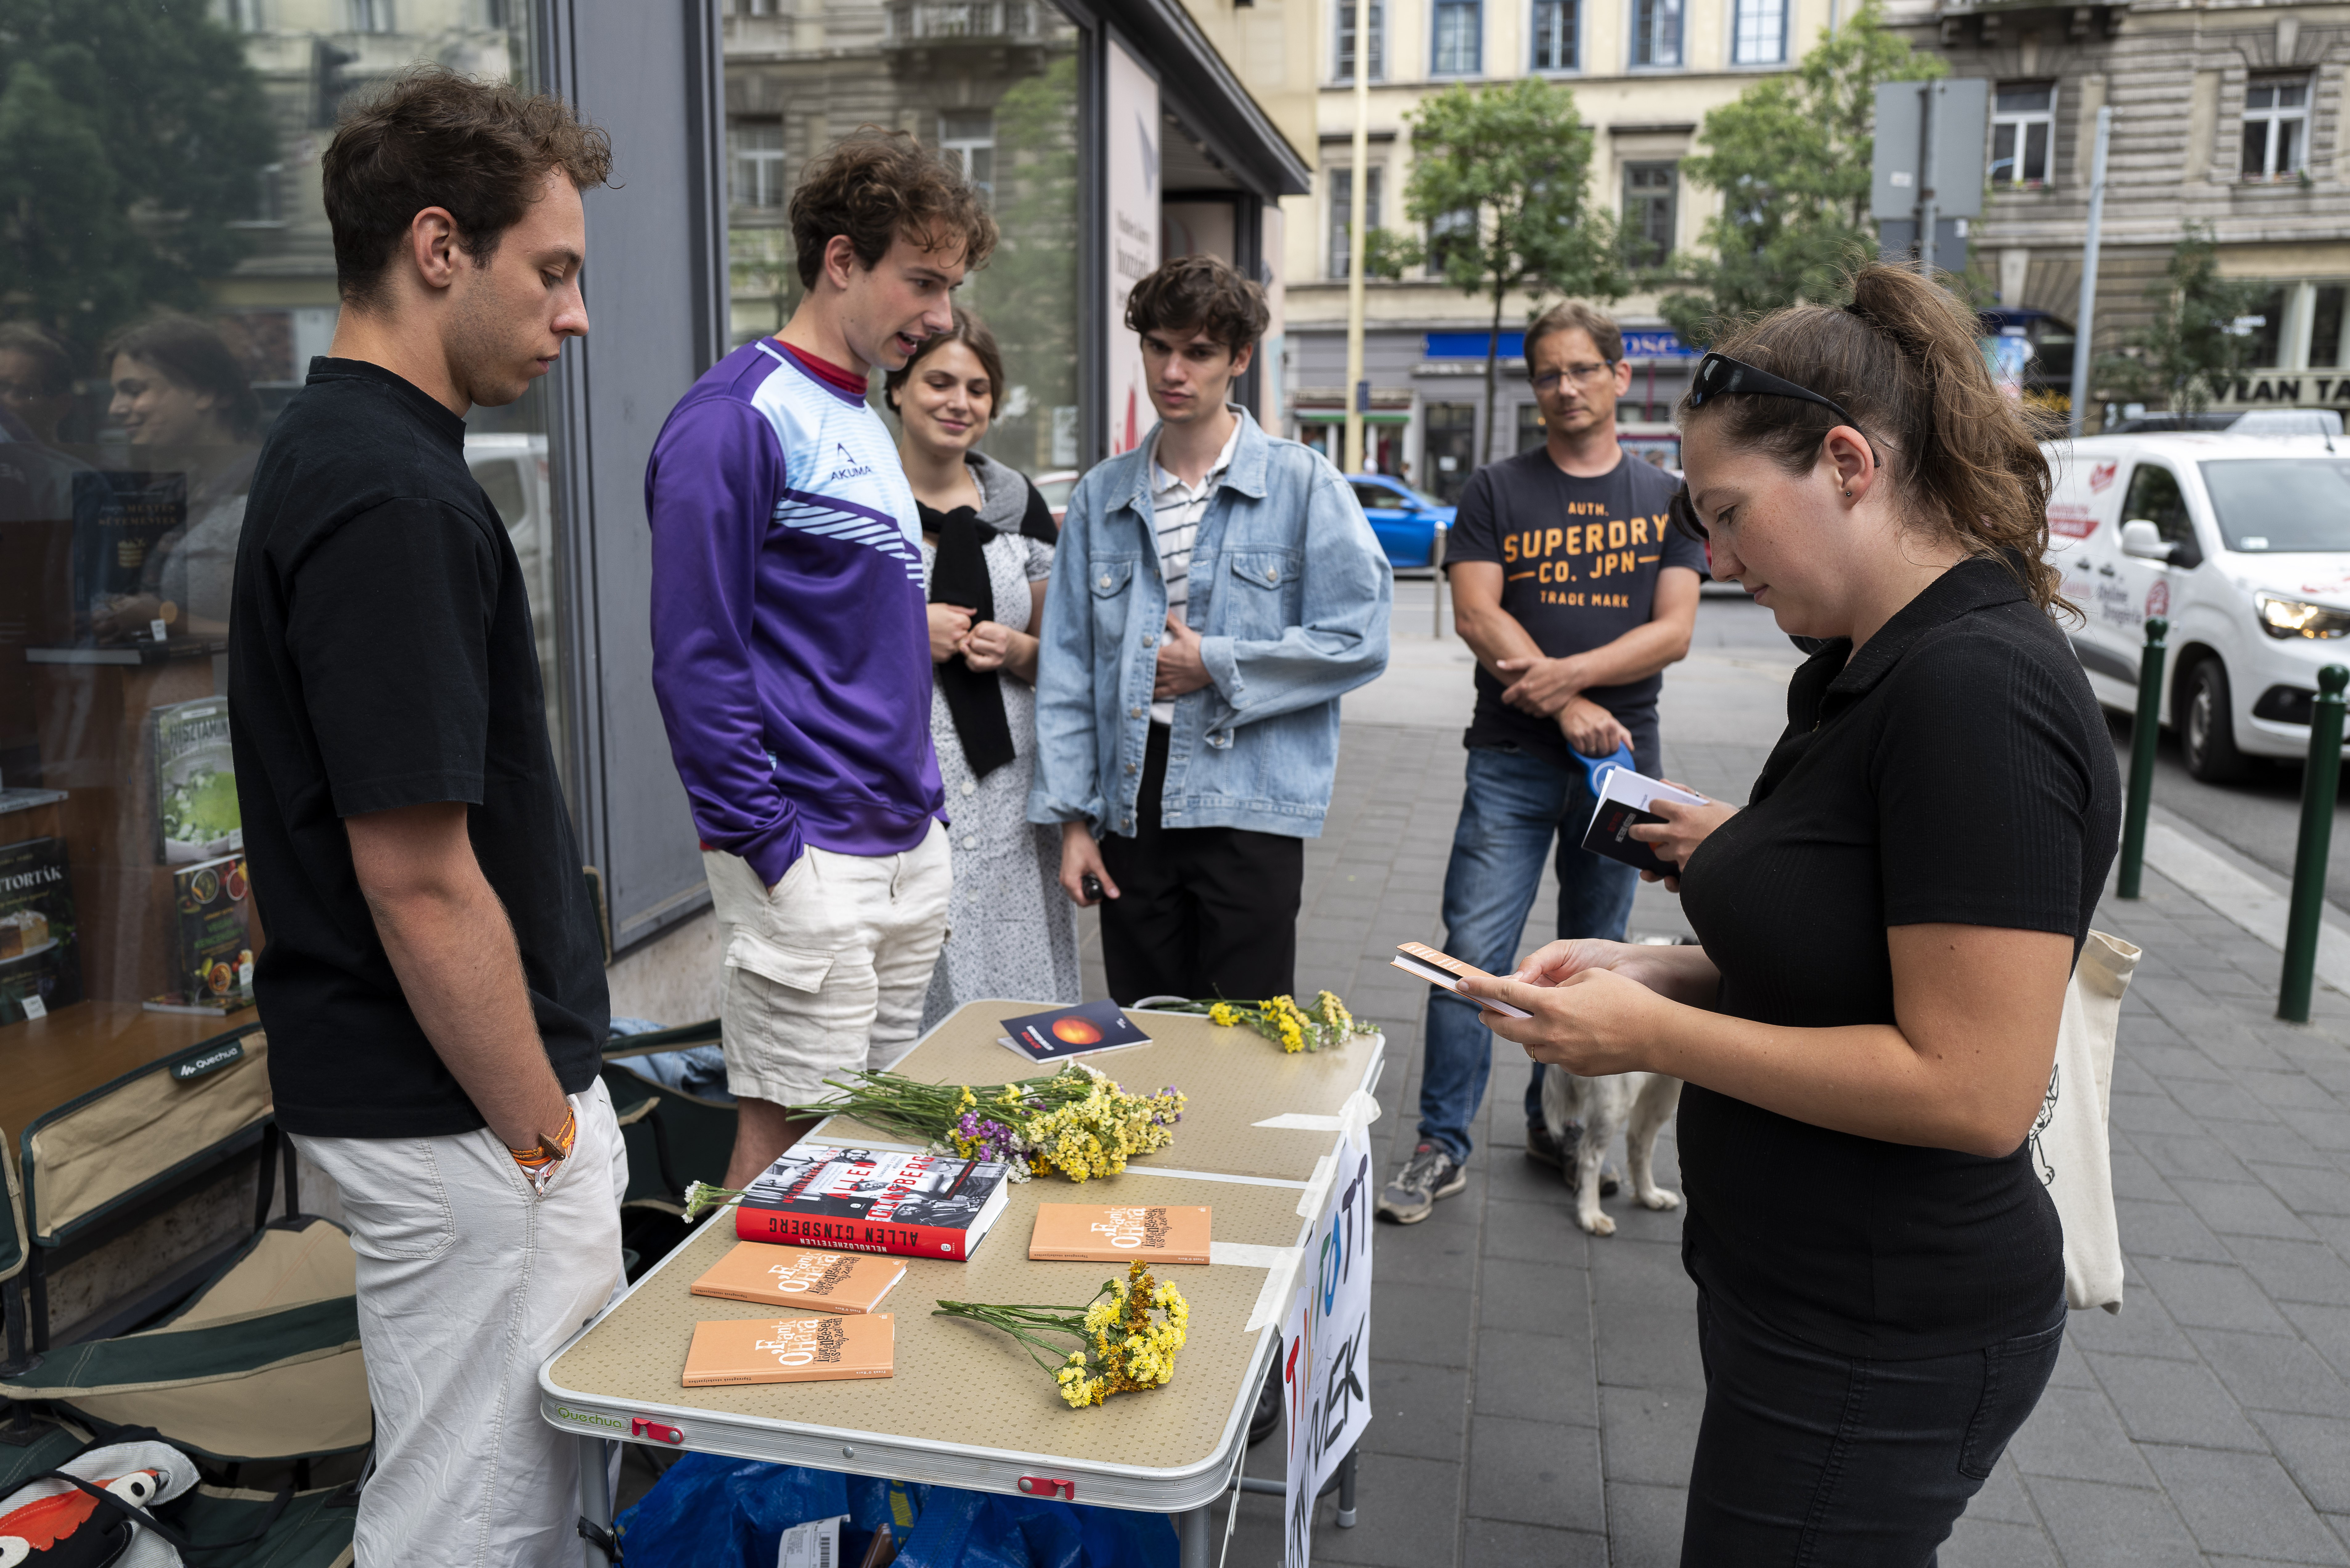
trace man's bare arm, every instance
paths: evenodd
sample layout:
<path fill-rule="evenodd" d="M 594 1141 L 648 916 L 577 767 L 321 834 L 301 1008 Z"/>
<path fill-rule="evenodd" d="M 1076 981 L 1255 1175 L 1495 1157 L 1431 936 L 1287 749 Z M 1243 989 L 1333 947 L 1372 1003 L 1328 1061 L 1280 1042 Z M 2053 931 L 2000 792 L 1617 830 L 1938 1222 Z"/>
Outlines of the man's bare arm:
<path fill-rule="evenodd" d="M 494 1132 L 510 1147 L 528 1147 L 562 1132 L 567 1101 L 545 1053 L 532 1010 L 511 921 L 481 870 L 466 831 L 468 808 L 463 803 L 436 803 L 346 818 L 356 876 L 408 1002 L 435 1051 Z"/>
<path fill-rule="evenodd" d="M 1650 619 L 1596 649 L 1556 659 L 1546 658 L 1520 622 L 1500 607 L 1505 570 L 1498 562 L 1464 562 L 1450 566 L 1457 629 L 1482 664 L 1505 684 L 1504 699 L 1519 708 L 1545 716 L 1555 715 L 1586 688 L 1627 684 L 1657 673 L 1688 655 L 1699 597 L 1697 573 L 1679 566 L 1661 568 L 1654 593 Z"/>

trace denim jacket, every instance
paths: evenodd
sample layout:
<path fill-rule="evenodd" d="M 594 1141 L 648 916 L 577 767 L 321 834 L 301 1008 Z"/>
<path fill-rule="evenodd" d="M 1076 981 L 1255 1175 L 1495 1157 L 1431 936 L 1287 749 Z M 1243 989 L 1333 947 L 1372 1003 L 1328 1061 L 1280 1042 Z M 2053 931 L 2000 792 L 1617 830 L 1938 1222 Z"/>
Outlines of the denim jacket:
<path fill-rule="evenodd" d="M 1244 410 L 1235 410 L 1243 427 L 1230 464 L 1201 519 L 1189 569 L 1186 622 L 1201 635 L 1201 656 L 1212 683 L 1176 700 L 1162 799 L 1164 827 L 1228 826 L 1301 837 L 1318 836 L 1331 793 L 1339 742 L 1339 695 L 1377 677 L 1388 663 L 1392 572 L 1350 489 L 1325 456 L 1295 441 L 1266 436 Z M 1097 835 L 1134 835 L 1158 652 L 1168 613 L 1149 483 L 1153 441 L 1092 468 L 1071 495 L 1044 610 L 1036 689 L 1037 758 L 1027 817 L 1036 824 L 1087 820 Z"/>

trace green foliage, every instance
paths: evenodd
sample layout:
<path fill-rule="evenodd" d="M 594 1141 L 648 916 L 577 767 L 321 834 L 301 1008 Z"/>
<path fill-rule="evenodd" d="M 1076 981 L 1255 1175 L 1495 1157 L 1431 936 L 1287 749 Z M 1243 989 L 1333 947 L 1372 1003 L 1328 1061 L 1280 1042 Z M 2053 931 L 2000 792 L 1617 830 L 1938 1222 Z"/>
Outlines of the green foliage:
<path fill-rule="evenodd" d="M 2101 358 L 2094 366 L 2099 389 L 2128 401 L 2161 402 L 2174 411 L 2200 412 L 2236 373 L 2247 366 L 2256 343 L 2252 333 L 2235 328 L 2237 318 L 2254 313 L 2271 285 L 2224 279 L 2219 275 L 2215 239 L 2209 225 L 2189 223 L 2161 279 L 2146 292 L 2156 307 L 2151 321 L 2126 337 L 2122 353 Z"/>
<path fill-rule="evenodd" d="M 1881 82 L 1929 79 L 1948 74 L 1942 59 L 1913 53 L 1906 40 L 1885 29 L 1877 0 L 1866 0 L 1846 22 L 1821 38 L 1791 75 L 1757 81 L 1733 102 L 1708 113 L 1700 134 L 1705 151 L 1682 162 L 1681 173 L 1691 184 L 1722 192 L 1723 208 L 1704 225 L 1703 241 L 1711 254 L 1674 257 L 1669 270 L 1696 286 L 1665 296 L 1659 308 L 1686 342 L 1707 343 L 1724 325 L 1802 300 L 1828 301 L 1843 293 L 1843 274 L 1877 254 L 1877 235 L 1869 213 L 1875 88 Z"/>
<path fill-rule="evenodd" d="M 1405 194 L 1405 213 L 1430 241 L 1384 240 L 1366 252 L 1393 276 L 1408 265 L 1429 265 L 1453 288 L 1491 300 L 1492 334 L 1486 367 L 1486 425 L 1489 454 L 1493 438 L 1497 347 L 1505 299 L 1512 292 L 1567 295 L 1612 301 L 1628 289 L 1608 213 L 1590 204 L 1587 184 L 1595 138 L 1580 122 L 1572 90 L 1535 77 L 1475 88 L 1460 85 L 1426 98 L 1411 115 L 1412 170 Z"/>

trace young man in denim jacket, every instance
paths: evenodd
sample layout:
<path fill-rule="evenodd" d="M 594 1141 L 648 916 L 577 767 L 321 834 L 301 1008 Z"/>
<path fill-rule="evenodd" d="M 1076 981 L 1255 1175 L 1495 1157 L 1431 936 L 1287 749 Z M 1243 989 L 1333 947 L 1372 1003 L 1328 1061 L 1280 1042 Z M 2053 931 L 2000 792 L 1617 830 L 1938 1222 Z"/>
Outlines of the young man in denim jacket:
<path fill-rule="evenodd" d="M 1320 833 L 1339 747 L 1339 695 L 1378 676 L 1387 662 L 1392 573 L 1351 492 L 1326 459 L 1301 444 L 1268 435 L 1229 397 L 1269 318 L 1261 289 L 1211 256 L 1170 261 L 1131 290 L 1125 322 L 1140 336 L 1149 392 L 1160 421 L 1139 447 L 1092 468 L 1071 495 L 1044 614 L 1036 695 L 1039 745 L 1029 820 L 1065 826 L 1060 885 L 1080 906 L 1103 901 L 1102 937 L 1108 991 L 1121 1003 L 1161 994 L 1255 1000 L 1293 992 L 1304 839 Z"/>

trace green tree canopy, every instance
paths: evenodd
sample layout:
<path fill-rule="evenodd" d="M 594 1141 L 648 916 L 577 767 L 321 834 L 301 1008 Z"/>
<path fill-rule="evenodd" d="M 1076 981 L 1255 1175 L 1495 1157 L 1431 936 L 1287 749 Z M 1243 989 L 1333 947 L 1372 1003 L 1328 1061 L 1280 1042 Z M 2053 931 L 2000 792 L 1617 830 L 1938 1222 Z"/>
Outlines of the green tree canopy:
<path fill-rule="evenodd" d="M 259 171 L 276 158 L 276 139 L 259 78 L 247 66 L 237 37 L 207 17 L 204 5 L 168 0 L 0 0 L 0 315 L 39 321 L 88 345 L 143 308 L 201 304 L 200 281 L 224 274 L 246 252 L 247 235 L 227 224 L 255 214 Z"/>
<path fill-rule="evenodd" d="M 2256 342 L 2249 325 L 2238 326 L 2239 320 L 2256 313 L 2270 284 L 2223 279 L 2219 274 L 2216 244 L 2210 225 L 2188 223 L 2162 279 L 2146 291 L 2156 309 L 2149 323 L 2126 336 L 2122 352 L 2099 358 L 2094 369 L 2100 388 L 2128 400 L 2162 402 L 2174 411 L 2201 411 L 2251 359 Z"/>
<path fill-rule="evenodd" d="M 1595 138 L 1580 122 L 1571 90 L 1536 77 L 1476 88 L 1460 85 L 1434 94 L 1409 116 L 1413 163 L 1403 202 L 1406 214 L 1428 236 L 1425 241 L 1371 235 L 1366 269 L 1395 275 L 1425 260 L 1458 290 L 1490 300 L 1492 326 L 1485 375 L 1486 457 L 1492 453 L 1499 337 L 1507 296 L 1513 292 L 1571 295 L 1612 301 L 1627 291 L 1609 215 L 1590 203 L 1587 185 Z"/>
<path fill-rule="evenodd" d="M 1869 213 L 1875 88 L 1879 82 L 1929 79 L 1948 74 L 1942 59 L 1913 53 L 1907 41 L 1884 27 L 1877 0 L 1866 0 L 1846 22 L 1823 36 L 1791 75 L 1765 78 L 1707 116 L 1700 137 L 1705 151 L 1680 164 L 1690 183 L 1722 192 L 1722 207 L 1702 229 L 1706 254 L 1675 256 L 1669 270 L 1697 286 L 1665 296 L 1659 308 L 1686 342 L 1708 343 L 1724 325 L 1804 299 L 1826 302 L 1841 295 L 1845 272 L 1877 254 L 1877 235 Z"/>

